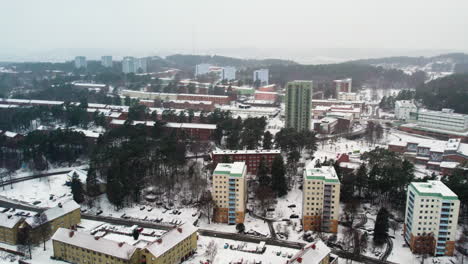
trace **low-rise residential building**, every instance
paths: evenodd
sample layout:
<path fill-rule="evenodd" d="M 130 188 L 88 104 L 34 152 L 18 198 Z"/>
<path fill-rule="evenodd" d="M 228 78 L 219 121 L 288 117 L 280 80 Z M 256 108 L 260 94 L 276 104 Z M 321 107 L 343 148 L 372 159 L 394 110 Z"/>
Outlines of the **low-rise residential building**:
<path fill-rule="evenodd" d="M 340 182 L 333 166 L 323 166 L 320 168 L 314 168 L 311 163 L 304 171 L 303 197 L 302 206 L 302 213 L 303 211 L 302 221 L 304 230 L 320 230 L 326 232 L 336 233 L 338 229 L 340 189 Z"/>
<path fill-rule="evenodd" d="M 215 206 L 214 207 L 214 222 L 233 224 L 244 222 L 247 197 L 246 191 L 247 189 L 246 179 L 247 169 L 245 162 L 235 162 L 233 163 L 218 163 L 213 173 L 213 190 L 212 194 Z"/>
<path fill-rule="evenodd" d="M 86 233 L 64 228 L 59 228 L 52 237 L 53 251 L 53 258 L 76 264 L 85 264 L 94 263 L 99 264 L 116 263 L 129 264 L 138 263 L 139 257 L 136 253 L 137 247 L 128 244 L 124 242 L 119 242 L 94 236 Z"/>
<path fill-rule="evenodd" d="M 355 101 L 359 100 L 359 97 L 357 93 L 345 92 L 339 92 L 337 98 L 338 100 L 349 101 Z"/>
<path fill-rule="evenodd" d="M 164 93 L 146 92 L 140 91 L 126 90 L 122 90 L 122 96 L 127 96 L 141 99 L 150 100 L 159 99 L 164 101 L 173 100 L 196 101 L 211 101 L 215 104 L 219 104 L 223 105 L 225 104 L 229 104 L 231 100 L 229 96 L 219 95 L 197 94 L 186 94 Z"/>
<path fill-rule="evenodd" d="M 18 242 L 18 233 L 19 227 L 23 220 L 23 219 L 24 218 L 13 215 L 5 213 L 0 213 L 0 242 L 2 243 L 6 243 L 12 245 L 16 245 Z"/>
<path fill-rule="evenodd" d="M 80 207 L 74 200 L 70 200 L 64 203 L 60 203 L 56 206 L 46 210 L 43 212 L 32 217 L 26 219 L 20 226 L 20 228 L 25 228 L 30 233 L 31 241 L 36 242 L 41 241 L 44 236 L 48 238 L 52 236 L 58 228 L 75 228 L 80 223 L 81 219 L 81 214 Z M 41 228 L 45 225 L 47 225 L 47 228 Z M 44 234 L 44 230 L 46 230 L 46 234 Z"/>
<path fill-rule="evenodd" d="M 440 181 L 430 181 L 426 182 L 415 182 L 411 183 L 408 189 L 405 218 L 404 233 L 405 240 L 409 245 L 413 253 L 420 254 L 432 254 L 436 256 L 443 256 L 441 255 L 453 256 L 454 252 L 460 203 L 457 195 L 444 184 Z"/>
<path fill-rule="evenodd" d="M 331 249 L 325 245 L 325 243 L 320 240 L 315 242 L 307 245 L 294 256 L 285 263 L 290 264 L 338 264 L 338 257 L 331 254 Z"/>
<path fill-rule="evenodd" d="M 416 112 L 417 110 L 417 108 L 413 101 L 407 100 L 400 100 L 395 102 L 395 108 L 394 110 L 395 118 L 401 120 L 409 120 L 410 118 L 410 113 L 412 112 Z"/>
<path fill-rule="evenodd" d="M 427 168 L 437 170 L 443 170 L 443 174 L 450 174 L 453 169 L 459 165 L 462 165 L 468 162 L 468 144 L 462 143 L 460 139 L 450 139 L 446 141 L 428 139 L 424 138 L 416 138 L 416 137 L 409 140 L 401 140 L 393 141 L 388 144 L 388 149 L 391 151 L 403 154 L 407 158 L 418 164 L 426 165 Z"/>
<path fill-rule="evenodd" d="M 274 159 L 280 155 L 280 150 L 217 150 L 212 152 L 211 157 L 215 166 L 219 163 L 227 163 L 240 161 L 244 162 L 247 166 L 247 173 L 253 175 L 257 175 L 257 170 L 262 159 L 264 159 L 266 165 L 270 170 Z"/>
<path fill-rule="evenodd" d="M 72 263 L 81 264 L 97 263 L 98 264 L 118 263 L 133 264 L 173 264 L 183 262 L 196 251 L 198 236 L 196 227 L 190 224 L 185 224 L 176 227 L 153 241 L 139 240 L 134 240 L 134 243 L 121 242 L 85 233 L 63 228 L 59 228 L 52 238 L 54 258 Z"/>
<path fill-rule="evenodd" d="M 333 117 L 325 117 L 316 122 L 314 122 L 314 131 L 315 131 L 320 134 L 332 134 L 336 132 L 337 127 L 338 123 L 338 119 Z"/>

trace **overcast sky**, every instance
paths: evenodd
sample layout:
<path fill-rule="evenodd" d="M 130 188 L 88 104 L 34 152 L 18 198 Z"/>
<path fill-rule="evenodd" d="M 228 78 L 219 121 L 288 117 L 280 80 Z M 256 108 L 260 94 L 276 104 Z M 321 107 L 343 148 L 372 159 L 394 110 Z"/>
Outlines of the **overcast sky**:
<path fill-rule="evenodd" d="M 128 54 L 147 55 L 176 53 L 219 53 L 223 51 L 241 54 L 245 49 L 245 56 L 273 55 L 264 51 L 278 51 L 278 57 L 287 57 L 289 51 L 293 57 L 310 50 L 337 49 L 359 49 L 365 54 L 367 50 L 457 50 L 464 51 L 468 50 L 468 0 L 462 0 L 325 0 L 230 0 L 131 0 L 12 0 L 0 0 L 0 55 L 25 56 L 36 54 L 52 54 L 56 51 L 80 52 L 92 57 L 96 51 L 112 53 L 119 55 Z M 315 52 L 316 56 L 334 56 Z"/>

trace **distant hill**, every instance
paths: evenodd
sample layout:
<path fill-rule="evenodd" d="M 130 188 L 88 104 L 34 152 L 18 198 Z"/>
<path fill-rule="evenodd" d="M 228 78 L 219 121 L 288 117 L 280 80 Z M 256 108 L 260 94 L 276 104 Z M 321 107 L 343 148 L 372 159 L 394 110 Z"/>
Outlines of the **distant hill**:
<path fill-rule="evenodd" d="M 350 61 L 350 63 L 380 66 L 387 68 L 395 68 L 412 71 L 420 70 L 428 72 L 450 72 L 459 73 L 468 72 L 468 54 L 462 53 L 451 53 L 430 57 L 409 57 L 405 56 L 365 59 Z"/>
<path fill-rule="evenodd" d="M 452 108 L 458 113 L 468 114 L 468 74 L 455 74 L 435 80 L 429 82 L 418 86 L 416 90 L 416 98 L 421 100 L 422 102 L 427 108 L 435 110 L 440 110 L 443 108 Z"/>
<path fill-rule="evenodd" d="M 175 54 L 177 55 L 172 55 L 165 58 L 167 62 L 172 63 L 176 67 L 180 68 L 193 67 L 198 64 L 205 63 L 212 64 L 220 66 L 233 66 L 237 68 L 241 68 L 245 67 L 249 68 L 260 67 L 266 67 L 274 65 L 295 65 L 299 64 L 293 61 L 276 59 L 264 59 L 260 60 L 254 59 L 244 59 L 229 57 L 214 55 L 215 56 L 203 55 L 189 55 Z"/>

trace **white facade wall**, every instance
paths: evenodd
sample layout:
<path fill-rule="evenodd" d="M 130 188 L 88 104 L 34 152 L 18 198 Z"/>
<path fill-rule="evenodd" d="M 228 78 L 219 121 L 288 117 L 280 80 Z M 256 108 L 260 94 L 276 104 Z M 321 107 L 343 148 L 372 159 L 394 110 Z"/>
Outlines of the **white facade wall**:
<path fill-rule="evenodd" d="M 85 56 L 77 56 L 76 58 L 75 56 L 75 62 L 74 60 L 75 65 L 75 68 L 79 69 L 82 68 L 87 68 L 87 61 Z"/>
<path fill-rule="evenodd" d="M 415 112 L 417 111 L 417 107 L 416 106 L 413 102 L 409 101 L 405 101 L 404 100 L 400 101 L 396 101 L 395 104 L 395 111 L 394 109 L 395 114 L 395 118 L 399 119 L 400 120 L 409 120 L 410 118 L 410 114 L 411 112 Z"/>
<path fill-rule="evenodd" d="M 102 56 L 101 59 L 101 64 L 104 68 L 105 67 L 109 68 L 113 66 L 113 61 L 112 56 Z"/>
<path fill-rule="evenodd" d="M 206 74 L 210 72 L 210 69 L 211 65 L 209 64 L 198 64 L 197 66 L 196 64 L 195 71 L 195 76 Z"/>
<path fill-rule="evenodd" d="M 269 70 L 267 69 L 258 69 L 260 70 L 255 70 L 253 73 L 253 79 L 254 83 L 258 80 L 260 81 L 260 85 L 268 85 L 269 83 Z"/>
<path fill-rule="evenodd" d="M 421 126 L 446 130 L 453 131 L 458 131 L 463 132 L 468 130 L 468 115 L 454 113 L 448 109 L 444 109 L 444 111 L 418 111 L 417 124 Z"/>

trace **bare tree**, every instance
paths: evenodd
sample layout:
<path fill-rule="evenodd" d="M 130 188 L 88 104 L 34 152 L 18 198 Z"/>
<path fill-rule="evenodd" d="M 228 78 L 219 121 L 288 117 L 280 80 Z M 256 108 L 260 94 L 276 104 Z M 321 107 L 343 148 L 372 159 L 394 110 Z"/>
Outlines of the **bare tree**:
<path fill-rule="evenodd" d="M 52 231 L 51 230 L 51 226 L 46 214 L 45 213 L 41 213 L 40 215 L 35 217 L 34 222 L 34 223 L 43 242 L 43 248 L 45 252 L 46 250 L 46 242 L 48 239 Z"/>
<path fill-rule="evenodd" d="M 211 193 L 210 191 L 205 191 L 201 196 L 198 202 L 198 208 L 201 212 L 201 213 L 205 214 L 208 219 L 208 223 L 211 223 L 212 211 L 215 204 Z"/>
<path fill-rule="evenodd" d="M 275 194 L 272 189 L 268 186 L 262 186 L 260 184 L 256 191 L 255 195 L 260 204 L 260 208 L 262 211 L 262 215 L 266 217 L 267 208 L 273 203 L 275 196 Z"/>
<path fill-rule="evenodd" d="M 389 222 L 389 225 L 392 230 L 393 230 L 395 236 L 396 231 L 398 231 L 400 227 L 400 225 L 397 221 L 393 220 Z"/>
<path fill-rule="evenodd" d="M 207 246 L 205 253 L 205 257 L 206 256 L 209 263 L 214 263 L 214 261 L 216 257 L 218 248 L 216 242 L 213 240 L 211 240 Z"/>

